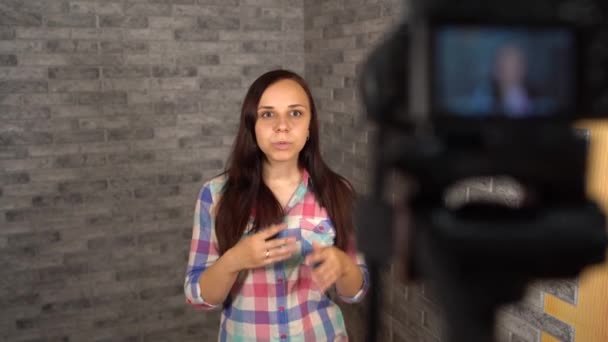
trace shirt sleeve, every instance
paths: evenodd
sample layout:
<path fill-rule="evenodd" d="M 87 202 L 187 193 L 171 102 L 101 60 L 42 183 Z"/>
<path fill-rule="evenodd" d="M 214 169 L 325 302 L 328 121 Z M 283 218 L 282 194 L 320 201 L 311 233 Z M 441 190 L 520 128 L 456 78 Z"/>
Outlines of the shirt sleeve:
<path fill-rule="evenodd" d="M 213 202 L 210 186 L 206 185 L 201 190 L 195 206 L 191 243 L 184 287 L 185 294 L 187 303 L 192 304 L 195 308 L 203 310 L 212 310 L 221 306 L 221 304 L 211 304 L 205 301 L 201 292 L 199 282 L 201 274 L 219 258 L 219 249 L 214 227 L 214 219 L 211 214 L 211 210 Z"/>
<path fill-rule="evenodd" d="M 338 297 L 343 301 L 347 303 L 357 303 L 361 302 L 364 298 L 369 288 L 369 273 L 368 268 L 365 262 L 363 254 L 358 252 L 355 237 L 351 236 L 347 249 L 346 253 L 351 259 L 360 269 L 362 273 L 363 279 L 362 285 L 360 290 L 353 296 L 343 296 L 337 290 Z"/>

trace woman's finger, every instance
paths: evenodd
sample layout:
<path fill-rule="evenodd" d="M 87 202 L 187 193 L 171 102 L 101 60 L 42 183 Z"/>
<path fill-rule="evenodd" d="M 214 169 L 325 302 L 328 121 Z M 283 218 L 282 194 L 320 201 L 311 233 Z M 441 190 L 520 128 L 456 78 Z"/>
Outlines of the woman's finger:
<path fill-rule="evenodd" d="M 269 257 L 267 258 L 266 259 L 264 263 L 267 265 L 282 261 L 290 258 L 295 250 L 295 244 L 293 247 L 277 248 L 269 250 Z"/>
<path fill-rule="evenodd" d="M 258 232 L 257 235 L 258 236 L 264 239 L 268 239 L 277 234 L 281 231 L 287 228 L 287 224 L 286 223 L 282 223 L 280 224 L 272 225 Z"/>
<path fill-rule="evenodd" d="M 281 238 L 277 239 L 267 240 L 265 243 L 265 247 L 268 249 L 272 249 L 291 245 L 295 245 L 295 238 Z"/>
<path fill-rule="evenodd" d="M 311 266 L 315 265 L 319 263 L 324 263 L 326 257 L 324 252 L 325 251 L 322 250 L 318 251 L 314 251 L 307 256 L 305 261 L 307 265 Z"/>

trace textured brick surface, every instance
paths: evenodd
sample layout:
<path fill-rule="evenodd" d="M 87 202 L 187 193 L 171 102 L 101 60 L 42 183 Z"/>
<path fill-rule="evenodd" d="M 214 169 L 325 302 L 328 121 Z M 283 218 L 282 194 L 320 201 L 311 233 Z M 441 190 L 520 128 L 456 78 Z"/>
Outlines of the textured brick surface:
<path fill-rule="evenodd" d="M 381 34 L 388 30 L 399 17 L 401 1 L 354 1 L 328 0 L 306 2 L 304 19 L 305 35 L 306 77 L 311 86 L 319 110 L 324 157 L 331 167 L 346 177 L 361 191 L 367 191 L 368 148 L 371 132 L 361 114 L 356 86 L 357 71 L 367 54 L 378 40 Z M 386 307 L 382 341 L 404 341 L 413 336 L 432 336 L 422 322 L 422 301 L 414 300 L 419 293 L 412 289 L 409 297 L 402 296 L 406 289 L 389 273 L 385 278 L 391 291 L 385 291 Z M 364 305 L 344 305 L 343 309 L 349 334 L 353 341 L 363 341 L 366 323 Z M 427 321 L 432 322 L 437 320 L 427 316 Z M 375 34 L 374 39 L 362 39 Z M 394 10 L 382 12 L 389 7 Z"/>
<path fill-rule="evenodd" d="M 237 127 L 240 103 L 251 80 L 266 70 L 283 66 L 304 73 L 304 57 L 304 52 L 303 1 L 226 1 L 208 0 L 126 1 L 8 0 L 0 3 L 0 237 L 0 341 L 201 341 L 216 339 L 219 315 L 198 312 L 185 304 L 182 289 L 191 229 L 194 200 L 203 181 L 221 172 Z"/>

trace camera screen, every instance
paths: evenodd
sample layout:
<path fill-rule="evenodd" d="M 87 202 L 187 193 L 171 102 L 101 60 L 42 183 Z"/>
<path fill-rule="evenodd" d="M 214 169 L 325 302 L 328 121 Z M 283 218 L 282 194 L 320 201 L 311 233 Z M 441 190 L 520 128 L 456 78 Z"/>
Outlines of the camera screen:
<path fill-rule="evenodd" d="M 527 28 L 447 25 L 438 27 L 434 32 L 432 107 L 434 111 L 458 116 L 471 117 L 501 116 L 511 118 L 523 118 L 539 116 L 550 116 L 564 113 L 574 109 L 576 85 L 575 35 L 571 30 L 563 28 Z"/>

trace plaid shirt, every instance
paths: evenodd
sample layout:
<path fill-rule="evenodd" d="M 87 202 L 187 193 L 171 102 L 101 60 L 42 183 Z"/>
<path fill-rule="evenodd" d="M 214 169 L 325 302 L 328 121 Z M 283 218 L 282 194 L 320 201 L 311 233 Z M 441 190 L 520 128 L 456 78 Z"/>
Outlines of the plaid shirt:
<path fill-rule="evenodd" d="M 327 212 L 316 200 L 308 173 L 304 170 L 302 181 L 288 203 L 284 220 L 288 227 L 280 233 L 279 237 L 297 237 L 297 250 L 290 259 L 262 268 L 241 271 L 223 306 L 218 341 L 348 341 L 342 313 L 337 304 L 313 286 L 311 267 L 304 263 L 305 256 L 312 252 L 313 240 L 324 246 L 333 245 L 336 232 Z M 190 253 L 184 286 L 187 302 L 199 309 L 210 310 L 220 307 L 206 302 L 201 293 L 199 283 L 200 275 L 219 258 L 219 253 L 213 213 L 226 180 L 224 175 L 207 182 L 203 187 L 196 204 Z M 353 297 L 337 296 L 346 302 L 353 303 L 362 300 L 369 286 L 368 271 L 361 254 L 357 253 L 354 236 L 346 252 L 362 270 L 364 282 L 361 290 Z M 243 237 L 250 236 L 253 219 L 250 220 Z"/>

